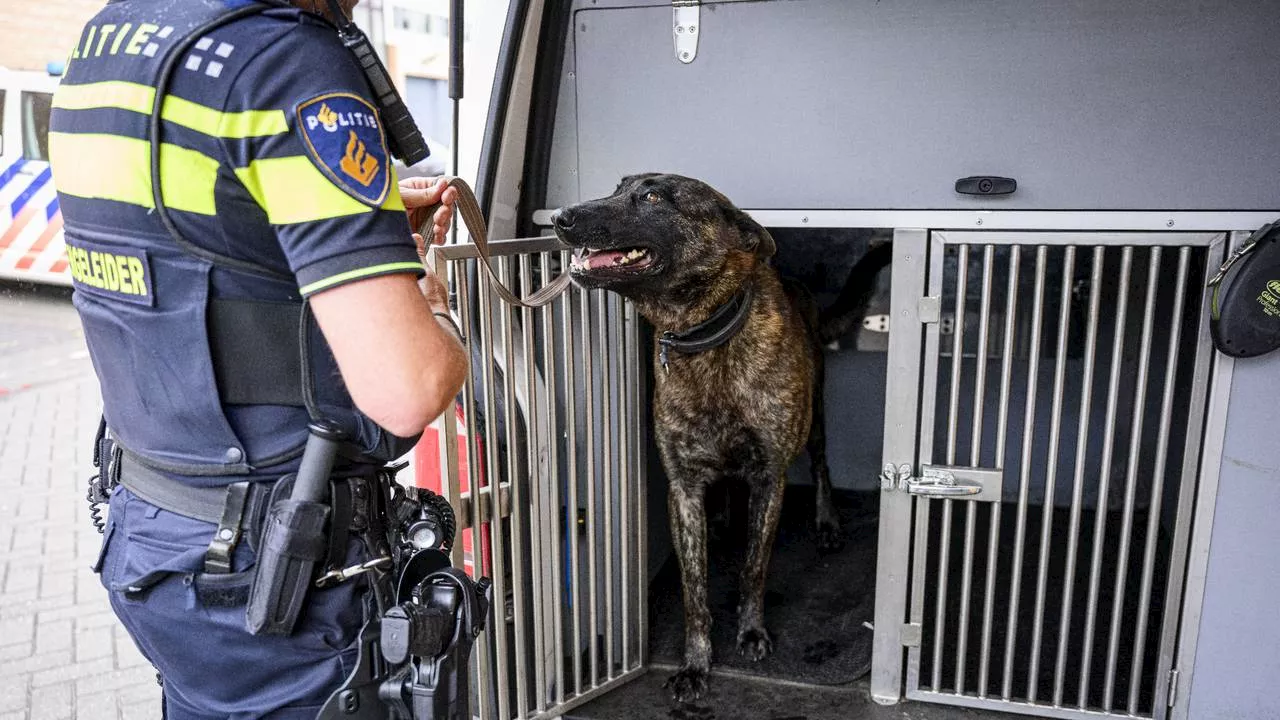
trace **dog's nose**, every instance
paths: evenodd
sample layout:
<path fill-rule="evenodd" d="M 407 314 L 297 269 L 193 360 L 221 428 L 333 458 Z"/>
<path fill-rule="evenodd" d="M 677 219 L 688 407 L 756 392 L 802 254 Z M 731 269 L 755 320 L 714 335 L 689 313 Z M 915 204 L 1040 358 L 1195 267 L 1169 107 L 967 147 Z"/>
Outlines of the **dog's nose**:
<path fill-rule="evenodd" d="M 575 214 L 572 208 L 561 208 L 553 213 L 551 217 L 551 221 L 556 228 L 562 230 L 570 230 L 574 226 L 575 218 Z"/>

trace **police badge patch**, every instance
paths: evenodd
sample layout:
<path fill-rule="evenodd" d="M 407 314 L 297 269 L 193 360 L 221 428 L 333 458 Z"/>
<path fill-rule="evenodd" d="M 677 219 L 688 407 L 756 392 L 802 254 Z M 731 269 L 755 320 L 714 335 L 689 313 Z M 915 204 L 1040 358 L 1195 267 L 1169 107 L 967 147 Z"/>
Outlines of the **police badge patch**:
<path fill-rule="evenodd" d="M 307 100 L 296 107 L 299 130 L 314 162 L 337 185 L 361 201 L 375 207 L 380 206 L 386 198 L 390 182 L 390 158 L 381 124 L 376 109 L 364 99 L 348 93 L 330 93 Z"/>

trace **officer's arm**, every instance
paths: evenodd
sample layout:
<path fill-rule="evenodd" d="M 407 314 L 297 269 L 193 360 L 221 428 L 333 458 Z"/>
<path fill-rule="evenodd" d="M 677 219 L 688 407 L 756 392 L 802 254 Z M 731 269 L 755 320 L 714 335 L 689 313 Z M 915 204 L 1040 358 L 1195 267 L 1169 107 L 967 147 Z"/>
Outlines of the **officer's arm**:
<path fill-rule="evenodd" d="M 303 17 L 299 20 L 262 20 L 262 31 L 276 33 L 238 72 L 228 65 L 222 76 L 233 79 L 222 108 L 229 118 L 283 117 L 284 127 L 277 121 L 225 140 L 226 162 L 244 190 L 245 202 L 256 204 L 272 227 L 302 297 L 307 299 L 336 361 L 342 378 L 316 378 L 317 383 L 343 382 L 359 411 L 397 437 L 414 437 L 451 402 L 466 373 L 466 353 L 437 321 L 416 282 L 423 272 L 405 212 L 407 205 L 396 184 L 391 155 L 368 84 L 354 56 L 343 48 L 332 28 Z M 430 190 L 408 200 L 425 203 Z"/>
<path fill-rule="evenodd" d="M 437 321 L 414 276 L 402 273 L 378 276 L 315 293 L 309 298 L 314 315 L 332 350 L 348 390 L 358 408 L 380 426 L 399 436 L 412 437 L 419 433 L 451 404 L 464 380 L 468 365 L 465 352 L 453 334 Z"/>

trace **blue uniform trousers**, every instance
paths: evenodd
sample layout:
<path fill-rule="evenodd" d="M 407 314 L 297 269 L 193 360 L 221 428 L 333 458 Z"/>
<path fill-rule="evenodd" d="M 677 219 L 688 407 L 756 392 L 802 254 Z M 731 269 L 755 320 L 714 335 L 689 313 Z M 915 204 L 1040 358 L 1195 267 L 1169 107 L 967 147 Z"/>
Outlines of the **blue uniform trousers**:
<path fill-rule="evenodd" d="M 158 669 L 163 680 L 167 717 L 171 720 L 311 719 L 355 666 L 355 639 L 362 621 L 363 582 L 351 581 L 323 591 L 312 588 L 294 633 L 288 637 L 254 636 L 245 629 L 245 602 L 254 558 L 245 541 L 237 548 L 231 574 L 203 574 L 204 555 L 216 526 L 154 507 L 120 486 L 113 493 L 100 557 L 95 568 L 108 591 L 113 609 L 145 657 Z M 352 540 L 352 556 L 361 555 L 359 543 Z"/>

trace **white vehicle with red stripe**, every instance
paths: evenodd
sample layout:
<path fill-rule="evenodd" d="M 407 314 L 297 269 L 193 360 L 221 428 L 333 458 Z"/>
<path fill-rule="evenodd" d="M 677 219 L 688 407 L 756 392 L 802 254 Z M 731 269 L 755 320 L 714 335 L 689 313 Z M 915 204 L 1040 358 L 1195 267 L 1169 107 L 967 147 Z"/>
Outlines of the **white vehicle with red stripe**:
<path fill-rule="evenodd" d="M 47 159 L 48 147 L 47 141 L 51 99 L 60 78 L 43 72 L 6 70 L 0 67 L 0 279 L 19 279 L 70 286 L 71 278 L 65 256 L 61 214 Z"/>

